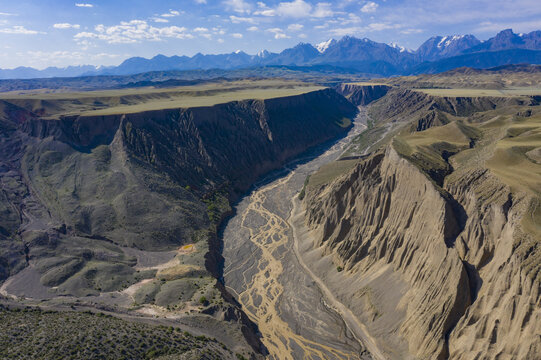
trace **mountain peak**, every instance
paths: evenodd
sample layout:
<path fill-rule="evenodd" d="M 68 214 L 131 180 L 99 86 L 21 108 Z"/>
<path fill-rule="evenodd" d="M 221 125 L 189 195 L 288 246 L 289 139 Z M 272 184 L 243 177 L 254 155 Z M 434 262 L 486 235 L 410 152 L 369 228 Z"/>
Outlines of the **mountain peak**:
<path fill-rule="evenodd" d="M 324 53 L 329 47 L 333 45 L 337 42 L 335 39 L 332 38 L 328 40 L 317 44 L 316 43 L 315 47 L 320 53 Z"/>
<path fill-rule="evenodd" d="M 423 61 L 431 61 L 460 54 L 465 51 L 478 45 L 481 43 L 475 36 L 469 34 L 465 35 L 456 35 L 438 36 L 434 36 L 430 38 L 417 49 L 416 54 Z"/>
<path fill-rule="evenodd" d="M 267 50 L 266 49 L 259 51 L 256 55 L 257 57 L 264 58 L 268 57 L 270 54 L 271 53 Z"/>
<path fill-rule="evenodd" d="M 398 50 L 402 53 L 402 52 L 406 52 L 410 53 L 414 52 L 412 50 L 402 46 L 394 42 L 391 42 L 389 45 L 389 46 Z"/>

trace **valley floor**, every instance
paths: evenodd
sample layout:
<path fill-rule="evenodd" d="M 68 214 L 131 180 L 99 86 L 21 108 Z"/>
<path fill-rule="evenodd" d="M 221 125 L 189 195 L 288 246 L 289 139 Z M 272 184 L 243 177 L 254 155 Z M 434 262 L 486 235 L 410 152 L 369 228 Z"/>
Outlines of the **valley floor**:
<path fill-rule="evenodd" d="M 307 176 L 323 165 L 337 159 L 342 153 L 353 137 L 365 129 L 366 115 L 363 108 L 354 122 L 354 126 L 348 136 L 336 143 L 328 150 L 318 156 L 308 155 L 287 166 L 282 172 L 272 174 L 237 204 L 235 216 L 228 222 L 223 234 L 224 246 L 223 255 L 225 259 L 224 279 L 227 289 L 234 295 L 250 318 L 256 323 L 271 359 L 378 359 L 382 357 L 367 335 L 362 330 L 362 326 L 349 316 L 347 311 L 314 276 L 296 255 L 293 231 L 288 219 L 293 206 L 291 199 L 296 197 Z"/>

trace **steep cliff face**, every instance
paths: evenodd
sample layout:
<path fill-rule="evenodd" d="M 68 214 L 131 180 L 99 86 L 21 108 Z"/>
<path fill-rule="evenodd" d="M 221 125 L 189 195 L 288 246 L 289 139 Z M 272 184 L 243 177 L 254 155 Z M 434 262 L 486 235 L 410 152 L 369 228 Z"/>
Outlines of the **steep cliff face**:
<path fill-rule="evenodd" d="M 307 186 L 305 201 L 307 225 L 312 229 L 314 248 L 323 251 L 339 269 L 319 268 L 320 274 L 330 279 L 327 283 L 364 323 L 381 348 L 391 358 L 450 359 L 533 359 L 541 352 L 540 250 L 539 183 L 539 165 L 525 155 L 539 146 L 540 118 L 532 99 L 436 98 L 410 91 L 402 94 L 401 101 L 412 104 L 413 108 L 389 109 L 391 117 L 406 119 L 401 131 L 390 138 L 385 148 L 361 160 L 350 170 L 331 181 Z M 437 107 L 447 122 L 419 128 L 417 120 L 431 108 Z M 381 116 L 392 99 L 382 98 L 370 111 Z"/>
<path fill-rule="evenodd" d="M 471 280 L 472 304 L 456 325 L 449 337 L 450 359 L 472 359 L 479 358 L 496 359 L 502 357 L 517 359 L 532 359 L 538 357 L 541 352 L 541 312 L 539 270 L 541 266 L 538 234 L 527 233 L 521 225 L 524 218 L 531 216 L 531 206 L 537 206 L 538 198 L 519 192 L 513 192 L 509 186 L 503 183 L 488 171 L 477 171 L 468 174 L 464 173 L 448 185 L 449 192 L 463 205 L 468 218 L 463 232 L 457 237 L 455 247 L 468 270 Z"/>
<path fill-rule="evenodd" d="M 43 117 L 8 103 L 0 120 L 0 178 L 2 185 L 0 196 L 0 278 L 2 295 L 44 299 L 67 295 L 82 299 L 89 296 L 100 303 L 127 306 L 136 303 L 153 311 L 177 311 L 186 307 L 204 308 L 199 297 L 206 296 L 204 313 L 212 315 L 218 320 L 232 321 L 229 338 L 237 337 L 237 327 L 256 349 L 259 345 L 255 330 L 212 275 L 219 274 L 219 245 L 216 240 L 216 228 L 222 217 L 230 210 L 229 202 L 250 186 L 259 176 L 282 165 L 287 159 L 346 131 L 357 108 L 333 90 L 327 89 L 289 97 L 238 101 L 210 106 L 99 116 L 63 116 L 58 119 Z M 229 325 L 217 324 L 217 334 Z M 247 344 L 240 337 L 236 343 Z"/>
<path fill-rule="evenodd" d="M 385 85 L 357 84 L 349 84 L 345 83 L 347 84 L 342 84 L 337 87 L 336 91 L 341 94 L 345 97 L 356 106 L 367 105 L 372 102 L 377 100 L 385 96 L 390 89 L 390 86 Z"/>
<path fill-rule="evenodd" d="M 369 115 L 376 121 L 403 122 L 413 121 L 417 131 L 421 131 L 433 126 L 444 125 L 450 121 L 447 117 L 460 116 L 458 117 L 470 116 L 475 113 L 513 106 L 521 106 L 534 105 L 538 103 L 535 97 L 502 97 L 480 96 L 436 96 L 419 90 L 392 88 L 385 97 L 369 108 Z"/>
<path fill-rule="evenodd" d="M 371 288 L 374 308 L 382 308 L 378 302 L 390 298 L 400 298 L 396 308 L 389 313 L 376 312 L 370 325 L 375 328 L 384 327 L 390 332 L 395 331 L 406 339 L 409 345 L 409 352 L 421 358 L 428 356 L 443 358 L 447 355 L 445 336 L 458 320 L 470 303 L 469 282 L 465 268 L 457 252 L 446 245 L 460 230 L 456 216 L 448 199 L 435 189 L 431 182 L 412 165 L 390 148 L 384 153 L 378 153 L 361 162 L 347 174 L 339 178 L 326 189 L 312 189 L 308 192 L 306 204 L 308 225 L 315 231 L 318 242 L 315 246 L 324 246 L 327 253 L 332 253 L 337 264 L 360 278 L 369 279 L 353 291 L 354 295 Z M 379 286 L 372 284 L 382 281 L 381 274 L 387 271 L 397 274 L 402 288 L 381 290 Z M 394 339 L 385 339 L 388 348 L 397 343 Z M 352 297 L 359 303 L 363 301 L 363 296 Z M 356 303 L 355 308 L 362 309 L 362 305 Z"/>
<path fill-rule="evenodd" d="M 199 199 L 221 189 L 226 196 L 233 196 L 245 190 L 262 174 L 279 166 L 288 158 L 341 133 L 348 124 L 343 120 L 354 115 L 355 108 L 333 90 L 324 90 L 292 97 L 263 100 L 249 100 L 206 107 L 93 117 L 67 117 L 56 120 L 33 118 L 23 123 L 22 130 L 29 135 L 29 146 L 23 162 L 25 175 L 58 224 L 64 224 L 75 233 L 108 238 L 118 244 L 143 248 L 160 248 L 189 241 L 195 231 L 209 227 L 206 205 Z"/>

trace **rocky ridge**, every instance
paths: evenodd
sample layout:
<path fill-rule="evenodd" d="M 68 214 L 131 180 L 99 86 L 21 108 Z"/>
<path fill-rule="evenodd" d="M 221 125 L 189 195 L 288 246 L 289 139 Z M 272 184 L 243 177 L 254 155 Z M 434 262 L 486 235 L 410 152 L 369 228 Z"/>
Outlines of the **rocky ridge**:
<path fill-rule="evenodd" d="M 116 306 L 120 312 L 133 310 L 153 314 L 184 314 L 183 321 L 197 327 L 205 326 L 239 347 L 246 352 L 246 340 L 257 351 L 261 351 L 254 328 L 217 281 L 220 271 L 219 245 L 216 238 L 217 225 L 230 209 L 229 204 L 261 175 L 280 166 L 288 159 L 345 131 L 357 109 L 333 90 L 327 89 L 285 98 L 237 101 L 210 106 L 98 116 L 76 115 L 55 119 L 4 100 L 0 136 L 2 190 L 0 200 L 0 241 L 2 248 L 0 259 L 1 292 L 3 296 L 52 301 L 72 299 L 107 307 Z M 188 318 L 195 308 L 203 315 Z"/>
<path fill-rule="evenodd" d="M 313 266 L 329 287 L 363 321 L 381 349 L 389 358 L 400 359 L 408 354 L 413 358 L 490 359 L 504 357 L 516 359 L 535 359 L 541 348 L 539 333 L 541 323 L 539 241 L 538 207 L 540 190 L 503 175 L 500 159 L 507 150 L 501 144 L 507 141 L 522 141 L 516 136 L 534 136 L 539 114 L 536 99 L 529 97 L 437 97 L 410 90 L 392 90 L 368 110 L 374 121 L 393 124 L 395 128 L 375 150 L 342 174 L 322 183 L 313 179 L 326 177 L 317 173 L 311 177 L 304 200 L 306 225 L 311 229 L 313 243 L 307 253 L 321 252 L 321 261 L 313 254 Z M 439 121 L 428 121 L 430 112 L 439 116 Z M 519 126 L 531 126 L 527 132 L 512 129 Z"/>

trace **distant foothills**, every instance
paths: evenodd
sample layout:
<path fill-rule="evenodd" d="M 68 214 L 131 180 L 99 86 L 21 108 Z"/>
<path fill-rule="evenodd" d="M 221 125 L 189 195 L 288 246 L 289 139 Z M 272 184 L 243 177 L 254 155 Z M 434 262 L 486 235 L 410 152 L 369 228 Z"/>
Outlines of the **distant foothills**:
<path fill-rule="evenodd" d="M 129 58 L 117 66 L 99 67 L 88 65 L 61 68 L 51 67 L 41 70 L 28 67 L 20 67 L 13 69 L 0 69 L 0 79 L 17 79 L 106 75 L 130 75 L 152 71 L 221 69 L 227 70 L 273 66 L 290 66 L 305 67 L 313 70 L 322 69 L 345 73 L 352 72 L 369 76 L 385 76 L 443 72 L 458 67 L 489 68 L 503 65 L 524 63 L 541 64 L 541 31 L 535 31 L 525 34 L 516 34 L 510 28 L 485 41 L 481 41 L 472 35 L 434 36 L 430 38 L 414 51 L 392 44 L 378 43 L 366 38 L 360 39 L 348 35 L 338 40 L 332 39 L 316 45 L 302 43 L 278 53 L 272 53 L 264 50 L 255 55 L 250 55 L 242 51 L 238 51 L 228 54 L 206 55 L 199 53 L 191 57 L 158 55 L 150 59 L 135 57 Z"/>

